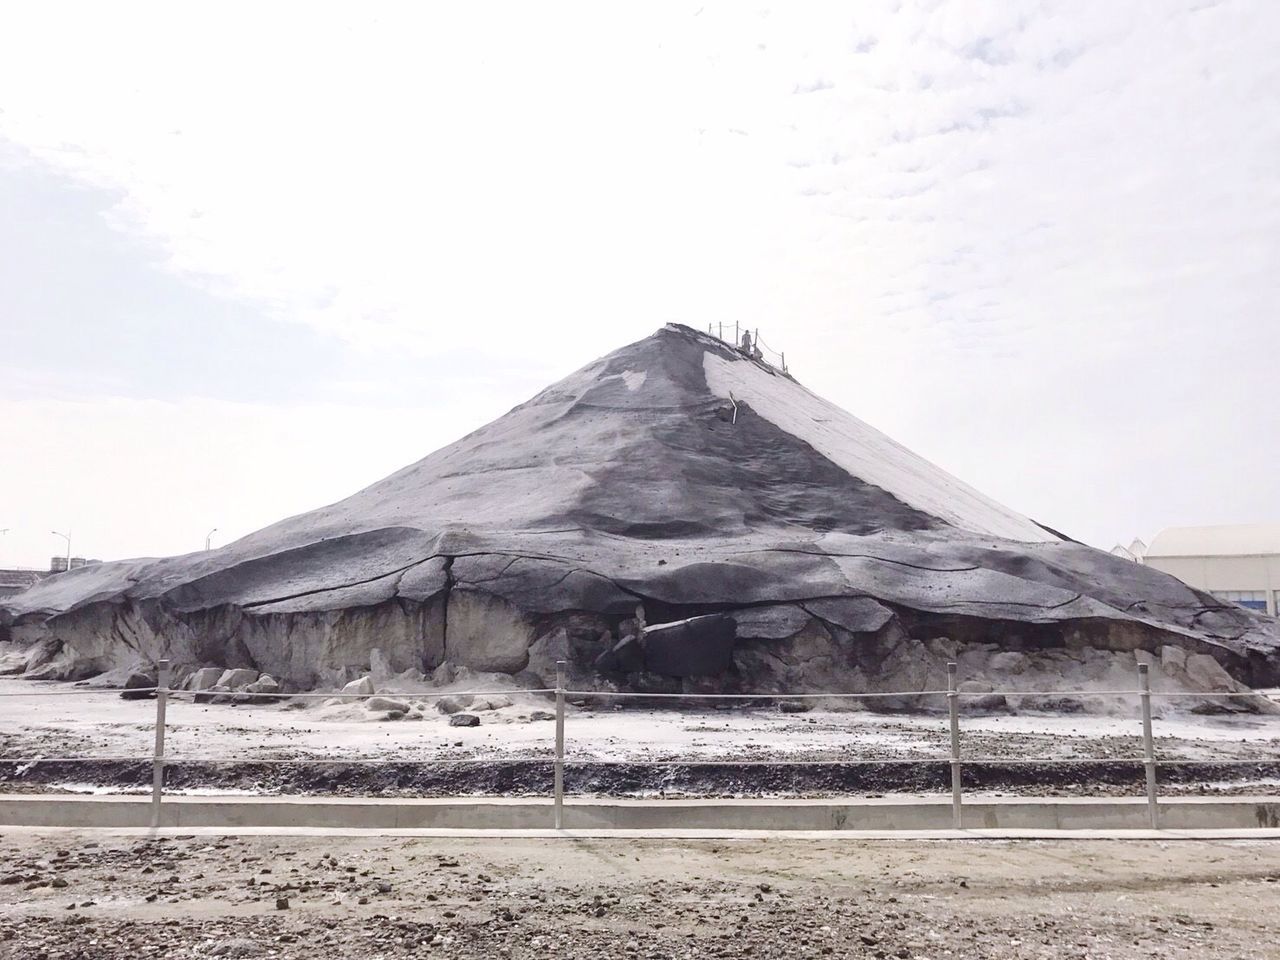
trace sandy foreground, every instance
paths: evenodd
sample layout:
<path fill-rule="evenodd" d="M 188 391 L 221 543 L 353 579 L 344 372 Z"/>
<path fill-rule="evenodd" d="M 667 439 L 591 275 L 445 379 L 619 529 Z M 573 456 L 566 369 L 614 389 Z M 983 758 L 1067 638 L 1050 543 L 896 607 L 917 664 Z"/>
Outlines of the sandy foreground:
<path fill-rule="evenodd" d="M 710 957 L 1039 958 L 1280 958 L 1280 843 L 1175 841 L 670 841 L 208 836 L 162 839 L 104 834 L 11 832 L 0 838 L 0 957 L 33 960 L 79 957 L 442 957 L 695 958 Z"/>

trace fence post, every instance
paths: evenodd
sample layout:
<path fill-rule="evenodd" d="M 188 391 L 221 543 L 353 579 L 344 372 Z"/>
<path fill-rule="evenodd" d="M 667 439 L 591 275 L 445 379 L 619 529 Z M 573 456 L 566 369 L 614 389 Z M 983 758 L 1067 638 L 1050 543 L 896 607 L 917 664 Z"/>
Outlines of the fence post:
<path fill-rule="evenodd" d="M 961 765 L 957 678 L 958 664 L 950 661 L 947 665 L 947 694 L 950 728 L 950 737 L 951 757 L 950 761 L 953 827 L 958 830 L 963 828 L 962 811 L 962 769 Z"/>
<path fill-rule="evenodd" d="M 1151 701 L 1149 673 L 1148 664 L 1138 664 L 1138 674 L 1143 734 L 1143 746 L 1147 802 L 1151 829 L 1159 829 L 1159 814 L 1157 794 L 1156 767 L 1152 726 Z"/>
<path fill-rule="evenodd" d="M 557 661 L 556 666 L 557 675 L 556 680 L 555 749 L 554 774 L 554 829 L 562 829 L 563 821 L 564 726 L 565 722 L 565 689 L 564 676 L 566 661 Z"/>
<path fill-rule="evenodd" d="M 157 829 L 160 825 L 165 759 L 165 743 L 166 711 L 170 677 L 170 661 L 162 658 L 158 663 L 156 687 L 156 704 L 151 813 L 151 826 Z"/>

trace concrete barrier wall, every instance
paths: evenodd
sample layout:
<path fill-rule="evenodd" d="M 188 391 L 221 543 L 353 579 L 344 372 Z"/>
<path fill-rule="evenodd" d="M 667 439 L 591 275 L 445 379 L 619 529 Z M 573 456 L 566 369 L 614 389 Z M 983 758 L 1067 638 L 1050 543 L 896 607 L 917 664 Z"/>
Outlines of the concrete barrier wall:
<path fill-rule="evenodd" d="M 566 800 L 563 823 L 566 830 L 698 830 L 845 831 L 949 830 L 952 826 L 949 799 L 907 798 L 852 800 Z M 408 799 L 171 797 L 162 802 L 162 827 L 517 830 L 550 829 L 554 819 L 550 799 Z M 1144 798 L 1049 798 L 1034 800 L 1000 798 L 967 802 L 963 807 L 964 828 L 999 830 L 1149 830 Z M 0 796 L 0 826 L 144 828 L 151 824 L 150 798 L 31 795 Z M 1173 830 L 1280 828 L 1280 798 L 1174 798 L 1160 803 L 1161 828 Z"/>

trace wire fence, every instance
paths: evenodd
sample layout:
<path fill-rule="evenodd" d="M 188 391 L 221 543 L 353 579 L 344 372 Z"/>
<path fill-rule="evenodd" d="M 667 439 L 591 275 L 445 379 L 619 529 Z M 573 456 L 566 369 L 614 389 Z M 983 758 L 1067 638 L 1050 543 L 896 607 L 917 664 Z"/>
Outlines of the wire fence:
<path fill-rule="evenodd" d="M 1149 820 L 1152 829 L 1161 826 L 1157 774 L 1159 767 L 1280 764 L 1276 758 L 1198 758 L 1157 756 L 1153 731 L 1152 699 L 1211 698 L 1258 698 L 1266 693 L 1257 691 L 1152 691 L 1146 664 L 1139 665 L 1135 689 L 960 691 L 957 664 L 949 663 L 946 689 L 859 692 L 735 693 L 694 693 L 573 690 L 565 686 L 563 661 L 557 664 L 557 684 L 550 688 L 418 692 L 411 695 L 416 700 L 493 696 L 529 695 L 554 697 L 554 740 L 547 753 L 510 757 L 436 757 L 429 764 L 449 765 L 550 764 L 553 769 L 552 807 L 555 829 L 563 828 L 564 767 L 579 764 L 668 768 L 727 767 L 759 768 L 856 767 L 945 764 L 949 766 L 953 827 L 963 829 L 963 768 L 991 765 L 1142 765 Z M 891 698 L 902 701 L 945 697 L 950 750 L 942 756 L 879 757 L 793 760 L 781 759 L 600 759 L 576 760 L 566 755 L 566 699 L 581 703 L 593 701 L 679 701 L 691 702 L 876 701 Z M 1116 757 L 1002 757 L 965 755 L 962 751 L 960 703 L 964 700 L 995 695 L 1033 697 L 1136 698 L 1141 732 L 1141 754 Z M 169 661 L 160 661 L 156 685 L 136 688 L 86 688 L 0 691 L 0 697 L 45 697 L 117 694 L 132 698 L 155 697 L 154 750 L 146 757 L 124 755 L 0 757 L 0 763 L 25 767 L 55 763 L 148 762 L 152 768 L 151 805 L 153 826 L 160 826 L 166 767 L 182 764 L 243 764 L 292 765 L 325 764 L 372 766 L 424 763 L 420 759 L 327 757 L 174 756 L 166 751 L 167 707 L 172 700 L 200 703 L 215 696 L 232 703 L 257 703 L 291 700 L 364 701 L 398 695 L 362 692 L 305 693 L 171 689 Z"/>

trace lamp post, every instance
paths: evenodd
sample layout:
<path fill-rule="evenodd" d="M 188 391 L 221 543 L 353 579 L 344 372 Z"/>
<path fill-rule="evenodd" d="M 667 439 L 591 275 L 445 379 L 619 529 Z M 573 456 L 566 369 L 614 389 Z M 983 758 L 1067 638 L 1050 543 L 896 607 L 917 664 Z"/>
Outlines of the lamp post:
<path fill-rule="evenodd" d="M 211 548 L 211 538 L 213 534 L 217 532 L 217 528 L 213 528 L 207 533 L 205 540 L 205 551 L 209 551 Z"/>
<path fill-rule="evenodd" d="M 66 559 L 67 563 L 66 570 L 70 571 L 71 549 L 71 537 L 69 533 L 64 534 L 57 531 L 52 531 L 53 534 L 62 538 L 66 541 Z"/>

